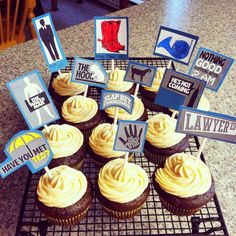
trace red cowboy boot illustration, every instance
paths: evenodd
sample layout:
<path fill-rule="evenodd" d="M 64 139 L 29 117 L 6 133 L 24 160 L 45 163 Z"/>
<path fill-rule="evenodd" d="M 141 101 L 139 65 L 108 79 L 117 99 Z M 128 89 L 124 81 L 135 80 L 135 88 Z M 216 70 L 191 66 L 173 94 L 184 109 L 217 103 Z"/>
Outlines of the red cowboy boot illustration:
<path fill-rule="evenodd" d="M 103 39 L 99 39 L 97 40 L 102 42 L 102 47 L 106 48 L 108 51 L 113 52 L 117 52 L 120 50 L 114 46 L 113 43 L 113 33 L 112 24 L 108 21 L 104 21 L 101 23 L 101 27 Z"/>
<path fill-rule="evenodd" d="M 120 50 L 124 50 L 125 46 L 120 44 L 118 40 L 118 34 L 120 27 L 121 21 L 119 20 L 117 21 L 109 21 L 112 23 L 113 31 L 113 45 Z"/>

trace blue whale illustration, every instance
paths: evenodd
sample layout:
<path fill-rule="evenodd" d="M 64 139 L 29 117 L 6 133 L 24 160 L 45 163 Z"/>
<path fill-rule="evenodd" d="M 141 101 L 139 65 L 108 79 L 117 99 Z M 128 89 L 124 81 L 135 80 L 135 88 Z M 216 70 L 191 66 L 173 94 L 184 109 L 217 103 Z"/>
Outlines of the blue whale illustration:
<path fill-rule="evenodd" d="M 170 47 L 170 42 L 172 39 L 172 37 L 168 37 L 160 42 L 157 46 L 157 47 L 161 47 L 166 49 L 171 55 L 172 56 L 177 59 L 183 59 L 188 55 L 191 45 L 189 45 L 186 41 L 182 40 L 176 40 L 172 47 Z M 192 45 L 192 42 L 191 43 Z"/>

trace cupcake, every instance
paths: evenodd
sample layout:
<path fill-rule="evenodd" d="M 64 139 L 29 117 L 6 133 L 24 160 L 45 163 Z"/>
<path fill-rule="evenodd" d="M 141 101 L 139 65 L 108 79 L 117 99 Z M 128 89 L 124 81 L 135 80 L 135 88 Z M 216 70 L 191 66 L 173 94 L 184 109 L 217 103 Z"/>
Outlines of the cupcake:
<path fill-rule="evenodd" d="M 97 102 L 93 99 L 88 97 L 84 97 L 80 95 L 76 95 L 78 96 L 73 96 L 67 99 L 63 104 L 61 110 L 61 114 L 64 121 L 66 123 L 74 126 L 81 130 L 85 137 L 86 142 L 87 141 L 91 133 L 93 128 L 97 126 L 101 121 L 101 115 Z"/>
<path fill-rule="evenodd" d="M 61 73 L 63 74 L 59 75 L 53 79 L 49 86 L 49 92 L 51 96 L 55 102 L 58 108 L 59 107 L 62 105 L 65 100 L 72 96 L 82 94 L 85 90 L 85 85 L 83 84 L 72 82 L 70 82 L 71 73 Z"/>
<path fill-rule="evenodd" d="M 164 208 L 176 215 L 181 216 L 186 216 L 194 214 L 202 207 L 208 203 L 213 197 L 215 193 L 215 184 L 211 174 L 208 168 L 204 162 L 197 158 L 189 154 L 183 153 L 178 153 L 169 157 L 166 161 L 164 166 L 158 167 L 155 171 L 153 175 L 153 182 L 154 188 L 157 192 L 159 196 L 161 202 Z"/>
<path fill-rule="evenodd" d="M 58 124 L 53 124 L 55 125 L 50 125 L 47 130 L 47 132 L 44 128 L 43 132 L 51 148 L 54 155 L 52 160 L 49 165 L 50 169 L 51 168 L 62 165 L 67 165 L 76 169 L 78 169 L 82 166 L 86 151 L 84 143 L 84 139 L 83 135 L 79 129 L 73 126 L 65 124 L 60 125 Z"/>
<path fill-rule="evenodd" d="M 148 128 L 146 136 L 146 140 L 144 148 L 144 153 L 147 159 L 151 162 L 156 164 L 160 164 L 165 161 L 167 157 L 171 156 L 171 155 L 179 152 L 183 152 L 188 146 L 188 137 L 184 134 L 175 132 L 176 124 L 176 119 L 172 119 L 168 114 L 158 113 L 148 119 Z"/>
<path fill-rule="evenodd" d="M 131 114 L 121 108 L 119 108 L 118 113 L 118 120 L 136 120 L 145 121 L 148 119 L 148 115 L 146 110 L 141 100 L 142 99 L 140 99 L 136 97 L 134 101 L 134 104 L 133 109 Z M 106 121 L 111 123 L 113 122 L 116 110 L 116 107 L 110 107 L 106 109 L 105 110 L 105 119 L 108 120 Z"/>
<path fill-rule="evenodd" d="M 40 177 L 39 181 L 35 195 L 35 200 L 38 207 L 45 215 L 48 220 L 54 224 L 64 226 L 68 226 L 76 224 L 85 216 L 91 204 L 92 198 L 92 191 L 91 184 L 83 173 L 68 166 L 64 165 L 53 168 L 50 170 L 52 174 L 52 179 L 50 179 L 47 173 Z"/>
<path fill-rule="evenodd" d="M 107 71 L 109 78 L 106 90 L 111 90 L 123 92 L 127 92 L 131 94 L 133 94 L 135 89 L 135 85 L 134 84 L 130 82 L 124 81 L 124 79 L 126 72 L 125 70 L 121 70 L 117 68 L 116 67 L 114 71 L 110 71 L 112 70 Z"/>
<path fill-rule="evenodd" d="M 157 68 L 157 71 L 153 81 L 153 83 L 151 87 L 145 86 L 144 85 L 140 86 L 140 93 L 142 101 L 145 107 L 153 111 L 161 112 L 160 111 L 167 113 L 168 109 L 157 104 L 154 104 L 154 102 L 155 98 L 160 86 L 163 76 L 165 72 L 165 68 Z"/>
<path fill-rule="evenodd" d="M 113 160 L 109 162 L 102 168 L 100 170 L 96 187 L 96 195 L 98 199 L 102 205 L 105 211 L 111 216 L 120 219 L 124 219 L 131 218 L 139 212 L 146 201 L 149 195 L 150 189 L 149 184 L 149 180 L 146 172 L 139 166 L 133 163 L 126 163 L 124 166 L 124 159 L 120 159 Z"/>
<path fill-rule="evenodd" d="M 97 127 L 93 129 L 92 133 L 89 138 L 89 153 L 92 160 L 95 163 L 96 167 L 100 168 L 110 161 L 119 158 L 124 158 L 126 152 L 118 151 L 113 150 L 116 134 L 118 126 L 107 123 L 104 123 L 97 126 Z M 131 160 L 133 156 L 134 155 L 130 153 L 129 160 Z"/>

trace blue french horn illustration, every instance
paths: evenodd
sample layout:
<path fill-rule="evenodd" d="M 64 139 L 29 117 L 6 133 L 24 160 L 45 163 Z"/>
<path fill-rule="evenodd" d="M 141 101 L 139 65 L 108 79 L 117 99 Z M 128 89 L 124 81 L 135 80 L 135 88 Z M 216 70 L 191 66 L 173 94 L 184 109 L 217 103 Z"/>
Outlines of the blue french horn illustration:
<path fill-rule="evenodd" d="M 172 39 L 171 35 L 170 37 L 167 38 L 161 41 L 157 46 L 157 47 L 161 47 L 167 50 L 171 55 L 173 57 L 177 59 L 184 59 L 189 53 L 193 40 L 192 39 L 190 46 L 186 41 L 182 40 L 176 40 L 172 47 L 170 47 L 170 43 Z"/>

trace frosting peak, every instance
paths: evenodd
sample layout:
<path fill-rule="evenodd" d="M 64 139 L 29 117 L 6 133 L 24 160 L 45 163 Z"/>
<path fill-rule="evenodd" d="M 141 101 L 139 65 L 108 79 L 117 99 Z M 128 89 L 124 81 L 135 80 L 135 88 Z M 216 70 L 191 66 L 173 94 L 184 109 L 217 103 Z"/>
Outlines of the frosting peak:
<path fill-rule="evenodd" d="M 54 125 L 50 125 L 49 128 L 49 132 L 47 132 L 44 128 L 43 132 L 54 154 L 53 158 L 56 159 L 56 158 L 60 158 L 70 156 L 77 152 L 81 147 L 83 144 L 84 139 L 83 135 L 80 130 L 73 126 L 65 124 L 61 125 L 56 124 Z"/>
<path fill-rule="evenodd" d="M 99 188 L 103 196 L 112 201 L 120 203 L 124 203 L 129 202 L 137 198 L 142 195 L 142 194 L 148 186 L 149 183 L 147 174 L 141 167 L 132 163 L 127 163 L 124 166 L 124 159 L 119 158 L 109 162 L 100 170 L 99 175 L 98 182 Z"/>
<path fill-rule="evenodd" d="M 158 168 L 155 174 L 155 180 L 160 186 L 163 190 L 173 195 L 184 198 L 203 194 L 209 190 L 211 186 L 212 181 L 210 172 L 207 166 L 199 159 L 189 154 L 183 153 L 178 153 L 171 156 L 166 160 L 164 168 Z"/>
<path fill-rule="evenodd" d="M 51 180 L 47 174 L 47 173 L 41 176 L 38 184 L 37 189 L 38 200 L 48 207 L 53 207 L 64 208 L 72 205 L 79 201 L 84 195 L 87 189 L 87 179 L 83 173 L 70 167 L 65 165 L 62 165 L 57 167 L 50 170 L 52 174 L 53 178 Z"/>
<path fill-rule="evenodd" d="M 169 115 L 161 113 L 159 113 L 155 115 L 148 119 L 148 129 L 147 133 L 146 138 L 150 144 L 151 143 L 154 146 L 160 148 L 164 148 L 173 146 L 181 141 L 181 140 L 187 135 L 175 132 L 176 123 L 176 119 L 172 119 Z"/>

